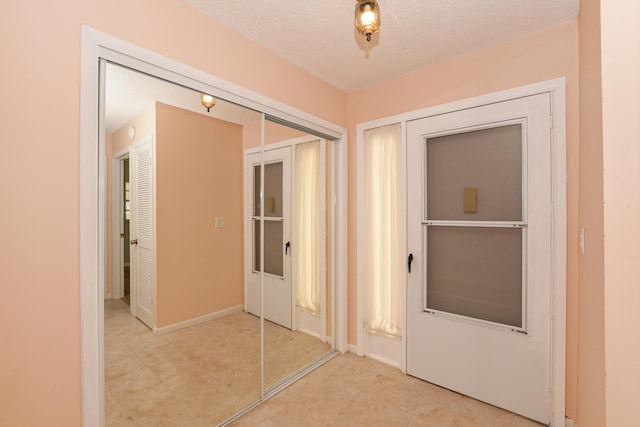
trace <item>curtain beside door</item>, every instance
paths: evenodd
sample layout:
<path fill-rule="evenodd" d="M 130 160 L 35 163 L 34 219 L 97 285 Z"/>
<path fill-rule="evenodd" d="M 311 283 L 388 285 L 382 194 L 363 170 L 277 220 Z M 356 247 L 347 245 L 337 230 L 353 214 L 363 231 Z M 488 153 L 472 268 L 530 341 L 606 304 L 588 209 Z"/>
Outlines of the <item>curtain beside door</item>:
<path fill-rule="evenodd" d="M 324 221 L 324 214 L 321 201 L 323 197 L 321 153 L 322 145 L 320 140 L 295 145 L 295 173 L 293 185 L 294 191 L 293 222 L 295 241 L 293 263 L 293 273 L 294 281 L 297 285 L 297 291 L 296 304 L 299 309 L 319 315 L 321 310 L 322 258 L 321 251 L 325 248 L 321 226 Z"/>
<path fill-rule="evenodd" d="M 364 256 L 364 310 L 363 317 L 365 330 L 372 333 L 396 337 L 400 337 L 402 333 L 402 290 L 404 250 L 402 246 L 402 220 L 403 210 L 401 203 L 402 180 L 401 175 L 401 131 L 400 124 L 385 126 L 364 131 L 364 183 L 363 187 L 364 223 L 363 249 L 359 249 Z"/>

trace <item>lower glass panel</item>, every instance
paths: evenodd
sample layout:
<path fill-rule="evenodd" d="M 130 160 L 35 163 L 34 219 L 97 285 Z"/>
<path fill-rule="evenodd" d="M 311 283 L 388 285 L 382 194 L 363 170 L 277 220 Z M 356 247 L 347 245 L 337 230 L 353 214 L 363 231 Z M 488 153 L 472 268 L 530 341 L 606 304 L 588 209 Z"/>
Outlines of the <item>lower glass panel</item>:
<path fill-rule="evenodd" d="M 427 226 L 427 255 L 426 308 L 522 328 L 523 292 L 522 272 L 523 258 L 522 249 L 523 229 L 516 228 L 446 227 L 434 226 Z"/>
<path fill-rule="evenodd" d="M 283 276 L 284 265 L 283 254 L 283 221 L 264 221 L 265 226 L 264 241 L 264 248 L 265 260 L 264 265 L 266 273 L 278 276 Z M 254 271 L 260 271 L 260 220 L 254 219 Z"/>

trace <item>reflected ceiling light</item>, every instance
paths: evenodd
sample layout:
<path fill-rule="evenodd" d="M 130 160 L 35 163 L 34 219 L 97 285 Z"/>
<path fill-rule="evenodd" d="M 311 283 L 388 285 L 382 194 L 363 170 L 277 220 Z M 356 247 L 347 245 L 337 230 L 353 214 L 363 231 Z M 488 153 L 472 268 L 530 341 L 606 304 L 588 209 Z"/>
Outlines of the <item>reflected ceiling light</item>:
<path fill-rule="evenodd" d="M 217 100 L 213 96 L 206 94 L 202 93 L 200 98 L 201 102 L 201 103 L 207 110 L 208 113 L 212 107 L 216 104 Z"/>
<path fill-rule="evenodd" d="M 357 0 L 355 11 L 355 24 L 358 31 L 362 36 L 366 37 L 367 41 L 370 42 L 372 34 L 378 32 L 380 28 L 380 21 L 379 8 L 377 2 L 374 0 Z"/>

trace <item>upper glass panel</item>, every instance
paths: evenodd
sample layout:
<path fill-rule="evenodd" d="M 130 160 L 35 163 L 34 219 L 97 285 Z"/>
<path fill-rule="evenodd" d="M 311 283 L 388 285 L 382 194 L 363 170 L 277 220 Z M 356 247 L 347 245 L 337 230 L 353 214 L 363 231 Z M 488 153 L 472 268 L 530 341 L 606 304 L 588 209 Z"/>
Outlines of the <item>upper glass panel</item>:
<path fill-rule="evenodd" d="M 514 124 L 497 127 L 431 138 L 426 139 L 426 193 L 425 204 L 426 220 L 506 221 L 522 221 L 522 124 Z"/>
<path fill-rule="evenodd" d="M 264 174 L 265 178 L 264 193 L 264 199 L 265 203 L 264 212 L 264 217 L 275 217 L 279 218 L 283 217 L 283 163 L 280 162 L 265 164 L 264 167 Z"/>

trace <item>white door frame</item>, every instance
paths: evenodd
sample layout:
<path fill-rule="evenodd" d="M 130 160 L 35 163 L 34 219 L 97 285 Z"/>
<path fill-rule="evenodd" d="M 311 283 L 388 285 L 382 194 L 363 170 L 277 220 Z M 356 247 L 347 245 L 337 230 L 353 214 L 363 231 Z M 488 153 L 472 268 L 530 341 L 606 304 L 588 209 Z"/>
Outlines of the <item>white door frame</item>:
<path fill-rule="evenodd" d="M 402 141 L 406 144 L 406 122 L 413 120 L 527 96 L 550 92 L 552 119 L 551 139 L 552 207 L 552 235 L 551 239 L 552 275 L 551 303 L 552 315 L 551 346 L 551 426 L 564 426 L 565 411 L 566 328 L 566 109 L 565 78 L 555 79 L 427 108 L 359 124 L 356 128 L 357 151 L 359 166 L 362 154 L 363 134 L 365 130 L 401 122 Z M 365 338 L 362 323 L 362 275 L 358 274 L 357 346 L 350 349 L 359 353 L 364 353 Z M 402 349 L 402 360 L 391 361 L 406 372 L 406 317 L 403 324 Z M 360 196 L 358 191 L 358 224 L 362 223 L 361 218 L 362 210 Z M 358 257 L 358 269 L 366 268 L 361 257 Z M 358 180 L 361 180 L 362 167 L 358 167 Z M 403 192 L 406 201 L 406 182 Z M 359 236 L 358 243 L 359 248 L 361 243 Z M 406 280 L 404 286 L 406 296 Z"/>
<path fill-rule="evenodd" d="M 112 178 L 111 182 L 112 194 L 111 230 L 112 238 L 112 299 L 121 299 L 124 295 L 124 271 L 123 267 L 124 247 L 125 242 L 120 238 L 120 234 L 124 232 L 122 221 L 122 217 L 124 210 L 123 200 L 124 196 L 123 188 L 124 184 L 123 175 L 123 160 L 128 157 L 128 148 L 112 156 L 112 166 L 111 170 Z"/>
<path fill-rule="evenodd" d="M 101 93 L 99 77 L 105 70 L 100 71 L 100 57 L 133 68 L 257 110 L 336 138 L 338 142 L 337 191 L 336 200 L 335 303 L 335 347 L 343 353 L 347 348 L 347 190 L 348 134 L 346 129 L 322 119 L 153 52 L 83 25 L 81 29 L 80 88 L 80 191 L 79 214 L 81 346 L 82 419 L 85 426 L 104 425 L 104 313 L 106 241 L 105 237 L 106 197 L 106 157 L 104 142 L 104 125 L 100 116 L 105 93 Z"/>

